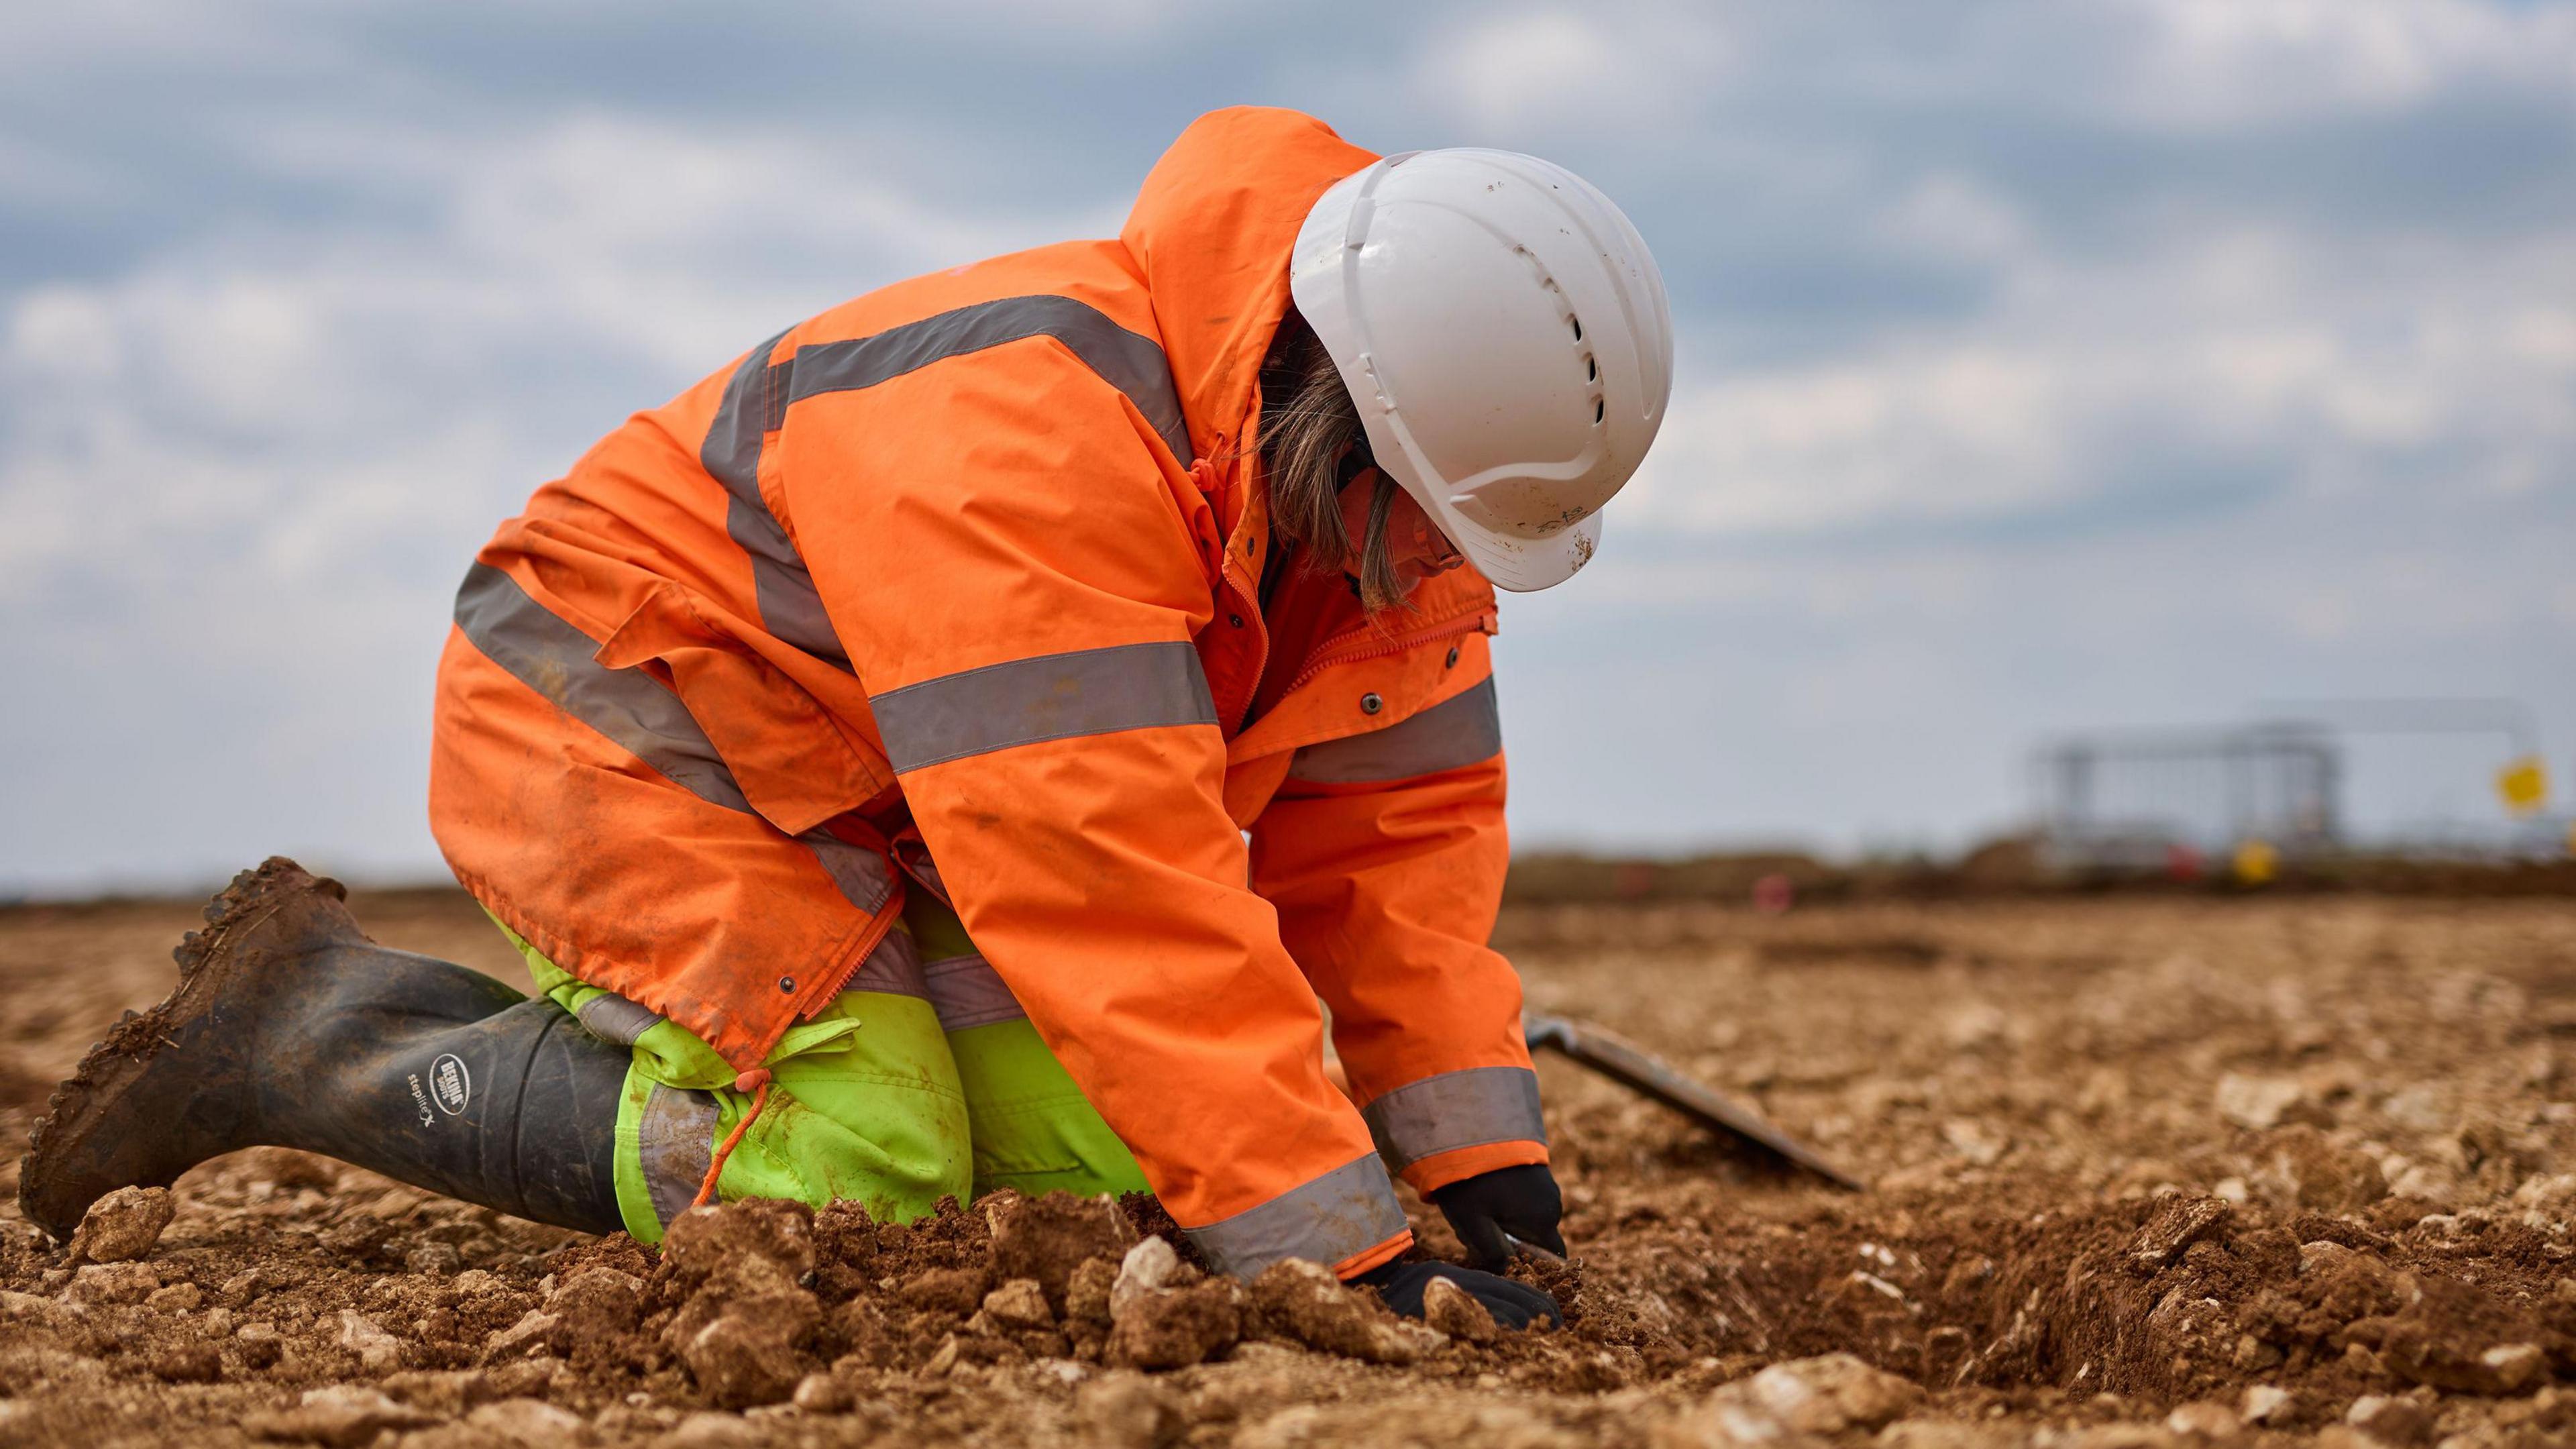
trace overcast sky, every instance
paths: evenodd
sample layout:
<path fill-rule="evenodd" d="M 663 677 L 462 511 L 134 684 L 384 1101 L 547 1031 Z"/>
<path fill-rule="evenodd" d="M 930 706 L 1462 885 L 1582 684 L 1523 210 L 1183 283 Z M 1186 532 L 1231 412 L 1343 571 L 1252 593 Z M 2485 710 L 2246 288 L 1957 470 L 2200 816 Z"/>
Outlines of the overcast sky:
<path fill-rule="evenodd" d="M 0 893 L 197 883 L 275 850 L 373 879 L 437 875 L 423 804 L 430 683 L 457 580 L 493 525 L 629 411 L 658 403 L 778 327 L 882 282 L 1034 243 L 1112 233 L 1150 162 L 1195 113 L 1235 101 L 1300 106 L 1372 149 L 1501 145 L 1562 161 L 1620 200 L 1660 258 L 1679 314 L 1679 388 L 1657 454 L 1610 514 L 1601 562 L 1555 593 L 1507 600 L 1499 654 L 1520 841 L 1651 847 L 1783 839 L 1830 849 L 1960 844 L 2017 817 L 2028 744 L 2063 728 L 2237 719 L 2271 701 L 2362 696 L 2514 696 L 2533 706 L 2564 795 L 2576 756 L 2576 8 L 2466 0 L 2171 0 L 2167 3 L 1236 4 L 1175 0 L 856 6 L 126 3 L 21 9 L 0 57 Z M 2355 782 L 2373 809 L 2475 813 L 2482 757 Z"/>

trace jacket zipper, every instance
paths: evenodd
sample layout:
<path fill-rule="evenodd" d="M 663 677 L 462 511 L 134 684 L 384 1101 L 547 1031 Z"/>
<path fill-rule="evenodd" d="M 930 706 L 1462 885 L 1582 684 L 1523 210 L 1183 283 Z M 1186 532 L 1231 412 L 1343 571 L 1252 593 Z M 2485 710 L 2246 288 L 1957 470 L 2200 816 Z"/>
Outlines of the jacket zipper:
<path fill-rule="evenodd" d="M 1324 669 L 1351 662 L 1397 654 L 1435 640 L 1482 629 L 1490 633 L 1494 612 L 1481 609 L 1445 618 L 1392 637 L 1362 631 L 1346 634 L 1321 646 L 1277 697 L 1283 701 Z M 1369 647 L 1343 650 L 1337 648 L 1343 640 L 1364 639 Z"/>
<path fill-rule="evenodd" d="M 865 948 L 858 950 L 847 963 L 830 973 L 828 988 L 818 993 L 809 991 L 798 997 L 790 1026 L 808 1019 L 843 993 L 892 932 L 903 913 L 904 874 L 899 863 L 892 861 L 890 852 L 888 858 L 895 871 L 899 888 L 870 923 L 870 929 L 863 937 Z"/>

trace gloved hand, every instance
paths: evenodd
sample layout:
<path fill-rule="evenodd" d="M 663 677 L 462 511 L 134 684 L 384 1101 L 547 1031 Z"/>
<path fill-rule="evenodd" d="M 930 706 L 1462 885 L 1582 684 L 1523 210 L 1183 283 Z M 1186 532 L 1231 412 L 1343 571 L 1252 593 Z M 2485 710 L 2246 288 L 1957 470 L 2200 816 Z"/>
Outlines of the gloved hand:
<path fill-rule="evenodd" d="M 1532 1164 L 1494 1170 L 1455 1182 L 1430 1193 L 1467 1250 L 1471 1264 L 1490 1270 L 1504 1266 L 1512 1255 L 1505 1234 L 1562 1257 L 1566 1250 L 1558 1227 L 1562 1212 L 1561 1194 L 1547 1166 Z"/>
<path fill-rule="evenodd" d="M 1434 1278 L 1448 1278 L 1484 1305 L 1500 1327 L 1517 1330 L 1542 1317 L 1550 1326 L 1560 1326 L 1563 1318 L 1554 1299 L 1540 1290 L 1489 1273 L 1440 1262 L 1390 1263 L 1360 1275 L 1349 1281 L 1374 1287 L 1393 1312 L 1417 1319 L 1424 1317 L 1424 1291 Z"/>

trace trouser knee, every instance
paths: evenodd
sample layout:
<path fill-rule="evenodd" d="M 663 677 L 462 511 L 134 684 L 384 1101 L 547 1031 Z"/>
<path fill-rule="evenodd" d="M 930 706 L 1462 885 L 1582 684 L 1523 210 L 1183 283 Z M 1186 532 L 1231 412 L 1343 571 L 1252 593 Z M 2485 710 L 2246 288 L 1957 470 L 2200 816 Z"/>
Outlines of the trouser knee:
<path fill-rule="evenodd" d="M 975 1191 L 979 1194 L 1008 1187 L 1030 1196 L 1061 1189 L 1087 1195 L 1148 1190 L 1134 1158 L 1047 1047 L 1000 979 L 977 951 L 952 909 L 926 893 L 916 893 L 906 904 L 905 921 L 919 947 L 930 996 L 941 1016 L 972 1124 Z"/>
<path fill-rule="evenodd" d="M 1086 1195 L 1148 1191 L 1132 1153 L 1101 1117 L 1024 1017 L 951 1032 L 947 1042 L 957 1067 L 972 1128 L 975 1190 L 979 1194 L 1009 1187 L 1028 1197 L 1060 1190 Z"/>

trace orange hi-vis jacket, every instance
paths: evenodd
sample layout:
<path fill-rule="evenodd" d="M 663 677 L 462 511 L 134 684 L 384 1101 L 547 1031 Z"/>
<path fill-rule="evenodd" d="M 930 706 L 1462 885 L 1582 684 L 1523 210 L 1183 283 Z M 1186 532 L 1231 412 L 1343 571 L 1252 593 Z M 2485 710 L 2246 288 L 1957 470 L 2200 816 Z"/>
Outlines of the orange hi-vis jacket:
<path fill-rule="evenodd" d="M 1262 607 L 1267 501 L 1245 441 L 1257 435 L 1259 364 L 1287 309 L 1290 244 L 1315 197 L 1375 158 L 1293 111 L 1234 108 L 1198 120 L 1155 166 L 1119 239 L 1048 246 L 886 286 L 786 330 L 662 408 L 633 416 L 499 530 L 468 574 L 439 676 L 432 781 L 433 827 L 458 877 L 487 908 L 566 969 L 687 1027 L 749 1071 L 795 1021 L 853 986 L 930 996 L 946 1018 L 1024 1012 L 1207 1255 L 1238 1274 L 1292 1255 L 1364 1272 L 1410 1242 L 1389 1170 L 1422 1190 L 1547 1156 L 1513 969 L 1487 946 L 1505 870 L 1504 770 L 1489 662 L 1493 592 L 1463 568 L 1421 584 L 1406 610 L 1368 619 L 1344 578 L 1286 569 Z M 936 890 L 956 908 L 983 957 L 924 963 L 895 926 L 905 888 Z M 1329 1008 L 1352 1098 L 1326 1080 L 1319 996 Z"/>

